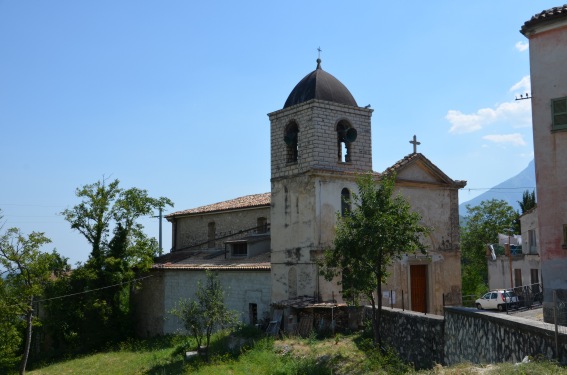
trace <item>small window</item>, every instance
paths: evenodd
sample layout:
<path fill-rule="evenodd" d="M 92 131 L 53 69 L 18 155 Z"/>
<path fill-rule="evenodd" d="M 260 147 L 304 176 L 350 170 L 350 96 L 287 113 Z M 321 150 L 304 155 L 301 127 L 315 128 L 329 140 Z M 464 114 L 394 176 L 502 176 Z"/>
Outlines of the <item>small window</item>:
<path fill-rule="evenodd" d="M 215 246 L 216 229 L 216 225 L 215 222 L 209 222 L 208 227 L 208 248 L 214 248 Z"/>
<path fill-rule="evenodd" d="M 284 134 L 284 141 L 286 145 L 286 163 L 293 163 L 297 162 L 298 158 L 298 136 L 299 130 L 298 126 L 296 122 L 292 121 L 286 127 Z"/>
<path fill-rule="evenodd" d="M 264 217 L 260 217 L 258 218 L 257 219 L 257 227 L 256 229 L 258 234 L 266 233 L 267 231 L 267 219 Z"/>
<path fill-rule="evenodd" d="M 522 276 L 521 269 L 514 269 L 514 279 L 515 287 L 519 287 L 522 286 Z"/>
<path fill-rule="evenodd" d="M 351 196 L 349 189 L 345 188 L 343 188 L 341 192 L 341 214 L 343 217 L 347 215 L 351 210 L 350 202 Z"/>
<path fill-rule="evenodd" d="M 528 230 L 528 246 L 529 254 L 537 254 L 536 237 L 536 232 L 533 228 L 532 230 Z"/>
<path fill-rule="evenodd" d="M 247 243 L 245 242 L 241 242 L 243 243 L 233 243 L 232 246 L 232 255 L 235 256 L 246 256 L 247 254 Z"/>
<path fill-rule="evenodd" d="M 257 304 L 255 303 L 249 303 L 249 320 L 251 325 L 255 325 L 258 324 L 258 313 Z"/>
<path fill-rule="evenodd" d="M 556 99 L 552 99 L 552 109 L 553 121 L 552 130 L 567 130 L 567 97 Z"/>

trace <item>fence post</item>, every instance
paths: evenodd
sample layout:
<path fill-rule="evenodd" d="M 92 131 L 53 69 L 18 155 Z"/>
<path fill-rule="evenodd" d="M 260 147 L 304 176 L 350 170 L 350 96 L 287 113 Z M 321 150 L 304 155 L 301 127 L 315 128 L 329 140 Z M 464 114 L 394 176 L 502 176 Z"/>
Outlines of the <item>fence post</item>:
<path fill-rule="evenodd" d="M 392 297 L 393 295 L 392 290 L 390 290 L 390 301 L 391 309 L 393 309 L 393 301 Z"/>
<path fill-rule="evenodd" d="M 559 354 L 558 335 L 558 319 L 557 314 L 558 316 L 557 305 L 557 297 L 556 290 L 553 290 L 553 308 L 554 314 L 555 334 L 555 344 L 556 360 L 559 360 Z"/>
<path fill-rule="evenodd" d="M 404 296 L 404 292 L 402 288 L 402 311 L 405 311 L 405 305 Z"/>

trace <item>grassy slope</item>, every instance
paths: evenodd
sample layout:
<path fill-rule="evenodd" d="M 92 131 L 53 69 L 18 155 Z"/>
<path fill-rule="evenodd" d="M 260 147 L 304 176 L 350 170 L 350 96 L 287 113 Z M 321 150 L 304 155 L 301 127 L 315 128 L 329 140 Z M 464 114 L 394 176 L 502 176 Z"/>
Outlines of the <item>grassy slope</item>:
<path fill-rule="evenodd" d="M 230 340 L 226 338 L 218 340 L 212 348 L 215 353 L 225 353 L 213 356 L 208 364 L 198 359 L 189 363 L 185 363 L 181 354 L 186 346 L 181 343 L 183 339 L 172 337 L 128 343 L 116 350 L 52 364 L 27 373 L 34 375 L 45 374 L 118 374 L 122 375 L 133 374 L 240 374 L 244 375 L 269 374 L 370 374 L 414 373 L 394 358 L 382 358 L 365 350 L 366 344 L 357 334 L 338 338 L 325 340 L 288 338 L 284 340 L 249 339 L 244 345 L 246 350 L 230 350 Z M 419 374 L 518 374 L 567 374 L 567 369 L 545 362 L 517 366 L 512 364 L 477 366 L 464 364 L 448 368 L 439 366 L 431 370 L 419 372 Z"/>

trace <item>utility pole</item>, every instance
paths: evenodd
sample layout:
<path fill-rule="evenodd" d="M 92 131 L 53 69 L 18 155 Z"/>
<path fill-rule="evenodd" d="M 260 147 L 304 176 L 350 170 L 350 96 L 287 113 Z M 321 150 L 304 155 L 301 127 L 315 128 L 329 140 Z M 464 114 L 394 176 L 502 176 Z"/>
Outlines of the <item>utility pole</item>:
<path fill-rule="evenodd" d="M 163 210 L 160 206 L 159 211 L 159 215 L 157 216 L 153 216 L 153 218 L 158 218 L 159 220 L 159 246 L 159 254 L 160 256 L 163 255 L 162 238 L 162 214 Z"/>
<path fill-rule="evenodd" d="M 510 288 L 512 291 L 514 287 L 513 285 L 512 266 L 512 259 L 511 240 L 511 234 L 512 230 L 510 227 L 508 230 L 508 248 L 509 260 L 510 280 Z"/>

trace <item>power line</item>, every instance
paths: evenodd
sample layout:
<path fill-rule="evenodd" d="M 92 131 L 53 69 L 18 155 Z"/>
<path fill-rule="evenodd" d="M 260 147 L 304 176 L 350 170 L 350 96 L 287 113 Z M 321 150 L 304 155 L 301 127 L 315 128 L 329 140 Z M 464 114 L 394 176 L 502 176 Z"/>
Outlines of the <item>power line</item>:
<path fill-rule="evenodd" d="M 40 300 L 34 300 L 34 304 L 36 302 L 43 302 L 70 297 L 76 296 L 78 295 L 85 294 L 97 291 L 115 287 L 128 284 L 148 278 L 153 277 L 153 275 L 150 275 L 142 277 L 126 282 L 123 282 L 99 288 L 86 291 L 69 294 L 61 296 L 54 297 Z M 7 306 L 9 307 L 18 306 L 16 305 L 10 305 L 12 306 Z"/>
<path fill-rule="evenodd" d="M 503 187 L 497 188 L 494 187 L 490 188 L 466 188 L 462 190 L 465 191 L 471 191 L 490 190 L 498 191 L 501 190 L 517 190 L 536 189 L 536 187 L 512 187 L 506 188 L 508 187 Z"/>

